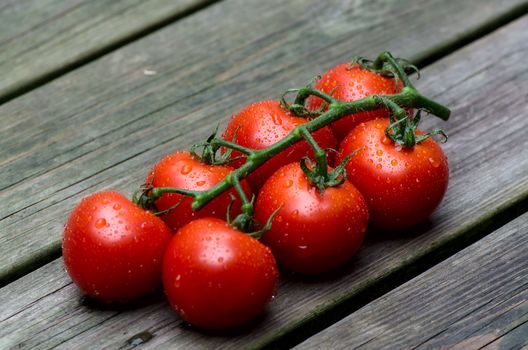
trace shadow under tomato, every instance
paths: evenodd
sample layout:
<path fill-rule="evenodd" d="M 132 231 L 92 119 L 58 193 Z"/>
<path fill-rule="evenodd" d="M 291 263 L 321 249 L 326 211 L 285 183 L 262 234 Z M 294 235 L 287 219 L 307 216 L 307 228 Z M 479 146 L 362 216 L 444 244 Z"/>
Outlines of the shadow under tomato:
<path fill-rule="evenodd" d="M 311 284 L 327 282 L 338 280 L 349 274 L 352 270 L 356 268 L 361 258 L 359 254 L 353 257 L 349 260 L 343 265 L 333 270 L 326 272 L 315 274 L 304 274 L 292 272 L 280 267 L 280 274 L 282 280 L 289 281 L 296 283 L 306 283 Z"/>
<path fill-rule="evenodd" d="M 377 242 L 391 240 L 407 240 L 415 238 L 422 235 L 428 231 L 434 226 L 432 221 L 428 220 L 423 222 L 410 228 L 394 231 L 384 230 L 373 227 L 369 227 L 367 233 L 365 243 Z"/>
<path fill-rule="evenodd" d="M 180 327 L 188 331 L 194 332 L 199 335 L 205 334 L 212 337 L 216 337 L 220 338 L 227 337 L 242 336 L 251 334 L 258 326 L 263 324 L 267 322 L 269 318 L 269 312 L 266 310 L 261 314 L 251 321 L 243 325 L 236 327 L 226 329 L 214 330 L 197 327 L 190 324 L 184 321 L 176 315 L 181 321 Z"/>
<path fill-rule="evenodd" d="M 82 295 L 79 301 L 80 305 L 87 308 L 91 310 L 100 311 L 131 311 L 158 303 L 159 303 L 165 300 L 165 296 L 162 291 L 157 291 L 141 298 L 124 303 L 104 303 L 90 296 L 86 295 Z"/>

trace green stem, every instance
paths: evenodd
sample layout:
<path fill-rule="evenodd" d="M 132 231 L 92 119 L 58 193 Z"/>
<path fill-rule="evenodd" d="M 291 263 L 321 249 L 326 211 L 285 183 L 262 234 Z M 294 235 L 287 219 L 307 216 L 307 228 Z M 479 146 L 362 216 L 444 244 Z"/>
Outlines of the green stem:
<path fill-rule="evenodd" d="M 384 64 L 387 63 L 393 68 L 395 73 L 399 79 L 404 83 L 404 87 L 408 87 L 413 88 L 413 86 L 403 68 L 392 55 L 388 52 L 383 52 L 374 60 L 373 64 L 373 68 L 379 70 L 383 69 Z"/>
<path fill-rule="evenodd" d="M 326 180 L 328 169 L 326 153 L 323 149 L 321 149 L 317 142 L 313 137 L 311 133 L 305 128 L 301 126 L 299 129 L 300 132 L 304 138 L 313 149 L 316 162 L 316 173 L 322 180 Z"/>
<path fill-rule="evenodd" d="M 225 147 L 230 148 L 239 152 L 246 155 L 250 155 L 254 153 L 254 150 L 248 148 L 232 142 L 222 139 L 214 138 L 216 139 L 211 140 L 211 145 L 214 147 L 221 146 Z"/>
<path fill-rule="evenodd" d="M 305 103 L 308 97 L 311 95 L 318 97 L 322 99 L 326 102 L 330 103 L 338 101 L 332 97 L 332 96 L 321 91 L 316 89 L 314 89 L 308 86 L 303 88 L 299 89 L 296 97 L 294 101 L 295 106 L 296 105 L 300 105 L 304 106 Z"/>
<path fill-rule="evenodd" d="M 253 205 L 248 199 L 246 195 L 236 174 L 232 173 L 229 175 L 231 178 L 231 182 L 233 186 L 236 190 L 241 200 L 242 204 L 241 208 L 243 213 L 249 216 L 252 216 L 253 212 Z"/>
<path fill-rule="evenodd" d="M 148 196 L 154 201 L 161 197 L 164 193 L 176 193 L 195 198 L 198 198 L 202 193 L 202 191 L 198 191 L 188 190 L 180 188 L 168 187 L 155 187 L 151 189 L 151 194 Z"/>

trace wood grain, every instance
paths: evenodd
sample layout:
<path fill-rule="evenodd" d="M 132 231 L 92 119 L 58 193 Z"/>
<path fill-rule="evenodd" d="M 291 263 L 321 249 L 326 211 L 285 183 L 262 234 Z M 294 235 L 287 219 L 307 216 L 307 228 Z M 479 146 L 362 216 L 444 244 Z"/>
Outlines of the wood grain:
<path fill-rule="evenodd" d="M 29 0 L 23 1 L 7 0 L 0 3 L 0 102 L 10 98 L 86 62 L 176 19 L 205 6 L 214 1 L 200 0 L 118 0 L 71 0 L 67 1 L 53 0 Z"/>
<path fill-rule="evenodd" d="M 0 278 L 4 283 L 59 256 L 62 227 L 69 212 L 81 197 L 96 190 L 114 188 L 129 194 L 140 184 L 150 166 L 164 154 L 183 148 L 206 137 L 217 123 L 224 124 L 228 116 L 251 101 L 278 96 L 288 88 L 304 85 L 314 76 L 335 63 L 345 61 L 357 53 L 373 56 L 386 48 L 398 55 L 417 59 L 424 57 L 516 9 L 525 2 L 514 0 L 502 1 L 499 8 L 493 0 L 466 1 L 416 0 L 391 2 L 353 1 L 349 2 L 291 1 L 251 1 L 234 0 L 219 3 L 163 29 L 0 107 Z"/>
<path fill-rule="evenodd" d="M 270 306 L 267 314 L 256 324 L 236 336 L 207 335 L 186 327 L 163 301 L 153 301 L 124 312 L 90 310 L 78 303 L 81 296 L 62 269 L 62 260 L 57 260 L 6 286 L 0 292 L 0 304 L 5 306 L 0 312 L 0 337 L 6 346 L 20 346 L 35 349 L 51 347 L 59 344 L 64 348 L 132 348 L 128 340 L 146 332 L 154 336 L 141 347 L 146 348 L 168 347 L 189 349 L 212 348 L 234 349 L 266 346 L 289 334 L 295 333 L 299 327 L 333 308 L 338 308 L 363 292 L 371 293 L 392 277 L 413 268 L 424 257 L 434 255 L 484 230 L 481 226 L 490 223 L 507 210 L 526 202 L 528 191 L 528 158 L 523 155 L 528 146 L 523 128 L 528 126 L 527 114 L 528 72 L 524 67 L 524 54 L 528 49 L 525 34 L 528 30 L 528 17 L 523 17 L 489 36 L 449 56 L 424 70 L 418 85 L 423 92 L 445 102 L 454 109 L 453 118 L 445 127 L 451 136 L 445 148 L 451 163 L 451 181 L 445 200 L 429 222 L 412 235 L 402 236 L 372 236 L 356 258 L 341 272 L 320 280 L 302 280 L 285 274 L 281 279 L 277 297 Z M 439 126 L 440 122 L 428 119 L 425 126 Z M 123 166 L 123 174 L 133 168 L 129 162 Z M 143 168 L 144 164 L 135 163 L 134 167 Z"/>
<path fill-rule="evenodd" d="M 528 214 L 524 214 L 500 229 L 424 273 L 357 311 L 329 328 L 298 345 L 296 349 L 461 349 L 467 350 L 487 348 L 492 349 L 517 349 L 528 345 Z"/>

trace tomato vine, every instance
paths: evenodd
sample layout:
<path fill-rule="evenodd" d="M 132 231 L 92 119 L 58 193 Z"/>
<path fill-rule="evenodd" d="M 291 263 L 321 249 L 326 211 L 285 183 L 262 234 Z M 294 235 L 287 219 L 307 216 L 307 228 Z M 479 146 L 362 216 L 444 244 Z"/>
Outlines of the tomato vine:
<path fill-rule="evenodd" d="M 410 81 L 408 75 L 418 69 L 405 60 L 395 58 L 388 52 L 383 52 L 373 61 L 358 57 L 353 60 L 353 64 L 358 64 L 364 69 L 395 78 L 396 82 L 401 81 L 403 87 L 399 93 L 383 95 L 373 95 L 351 102 L 342 101 L 310 86 L 289 90 L 284 94 L 297 93 L 292 103 L 287 103 L 283 95 L 282 103 L 295 115 L 314 118 L 294 128 L 286 137 L 267 148 L 258 150 L 248 148 L 216 136 L 209 138 L 207 142 L 208 157 L 222 148 L 238 151 L 246 157 L 246 162 L 228 175 L 214 187 L 203 191 L 194 191 L 171 187 L 154 187 L 146 186 L 134 196 L 134 202 L 145 208 L 155 208 L 155 203 L 164 193 L 179 193 L 193 198 L 192 209 L 197 210 L 233 186 L 239 194 L 242 202 L 242 218 L 234 219 L 246 224 L 253 213 L 253 200 L 248 199 L 240 185 L 240 180 L 285 149 L 304 139 L 311 145 L 315 152 L 316 164 L 316 173 L 326 172 L 326 152 L 320 148 L 312 137 L 312 133 L 348 115 L 385 108 L 390 111 L 390 123 L 385 132 L 389 138 L 405 147 L 411 147 L 433 134 L 444 134 L 437 130 L 416 137 L 415 133 L 421 110 L 447 121 L 450 115 L 450 110 L 441 104 L 420 94 Z M 306 108 L 306 101 L 311 96 L 320 97 L 325 103 L 325 111 L 319 110 L 317 114 Z M 411 118 L 406 114 L 409 109 L 418 110 L 417 117 Z M 327 177 L 317 186 L 324 187 L 324 181 L 329 182 Z"/>

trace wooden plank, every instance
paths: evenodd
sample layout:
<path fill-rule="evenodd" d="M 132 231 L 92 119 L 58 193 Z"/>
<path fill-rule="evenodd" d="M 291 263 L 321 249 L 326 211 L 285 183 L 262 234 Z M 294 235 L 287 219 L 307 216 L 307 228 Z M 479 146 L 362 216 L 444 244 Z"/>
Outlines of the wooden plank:
<path fill-rule="evenodd" d="M 229 115 L 251 101 L 278 96 L 288 88 L 302 85 L 324 69 L 357 53 L 374 55 L 387 48 L 404 57 L 421 58 L 468 34 L 527 3 L 516 0 L 502 1 L 498 10 L 493 0 L 465 1 L 424 1 L 410 0 L 373 6 L 370 2 L 330 3 L 313 0 L 292 2 L 235 0 L 220 3 L 174 24 L 158 32 L 0 107 L 3 122 L 0 126 L 0 283 L 8 281 L 59 256 L 62 226 L 68 213 L 81 197 L 96 190 L 112 187 L 130 194 L 141 182 L 149 166 L 163 155 L 202 139 L 211 132 L 211 125 L 225 122 Z M 145 75 L 145 69 L 156 71 L 156 75 Z"/>
<path fill-rule="evenodd" d="M 296 349 L 430 349 L 444 349 L 451 348 L 468 350 L 485 348 L 496 349 L 517 349 L 528 344 L 528 214 L 525 214 L 510 223 L 419 276 L 359 310 L 329 328 L 298 345 Z"/>
<path fill-rule="evenodd" d="M 152 31 L 174 20 L 214 2 L 210 0 L 180 0 L 176 1 L 166 0 L 100 0 L 96 1 L 84 0 L 61 1 L 57 0 L 28 0 L 24 1 L 8 0 L 0 3 L 0 102 L 8 99 L 105 53 Z"/>
<path fill-rule="evenodd" d="M 269 345 L 330 309 L 340 308 L 363 293 L 373 293 L 392 277 L 413 268 L 418 262 L 471 238 L 508 209 L 522 204 L 525 211 L 528 191 L 528 158 L 523 155 L 528 146 L 523 128 L 528 126 L 527 113 L 528 73 L 522 64 L 528 44 L 524 39 L 528 28 L 528 16 L 513 23 L 425 69 L 418 85 L 426 94 L 431 95 L 453 107 L 454 116 L 447 129 L 452 138 L 444 147 L 451 161 L 452 174 L 450 186 L 443 204 L 427 224 L 412 235 L 391 237 L 371 237 L 356 259 L 344 270 L 325 279 L 308 281 L 285 275 L 280 282 L 278 293 L 267 314 L 260 322 L 237 336 L 206 336 L 185 326 L 163 301 L 149 303 L 125 312 L 88 310 L 79 303 L 80 295 L 62 269 L 62 260 L 57 260 L 10 284 L 0 290 L 0 305 L 5 305 L 0 314 L 0 339 L 4 337 L 6 345 L 22 344 L 31 348 L 42 348 L 59 344 L 66 348 L 100 347 L 117 348 L 130 348 L 127 339 L 147 331 L 154 336 L 142 346 L 148 348 L 166 347 L 197 348 L 243 348 Z M 427 123 L 430 127 L 442 124 L 431 119 Z"/>

